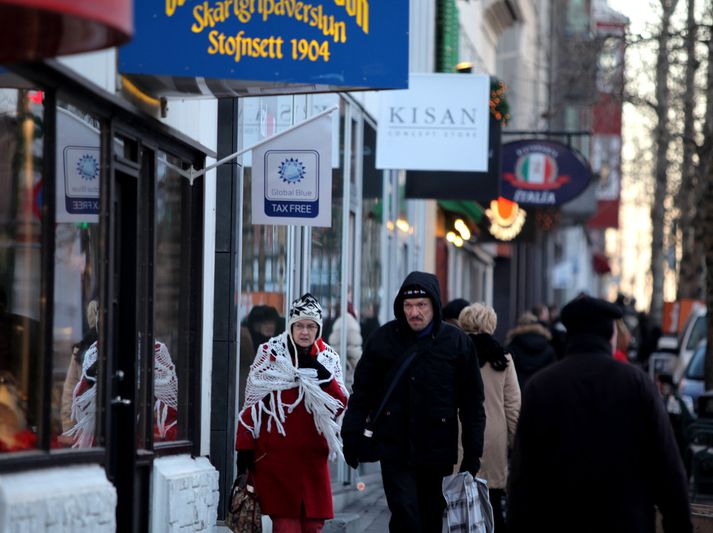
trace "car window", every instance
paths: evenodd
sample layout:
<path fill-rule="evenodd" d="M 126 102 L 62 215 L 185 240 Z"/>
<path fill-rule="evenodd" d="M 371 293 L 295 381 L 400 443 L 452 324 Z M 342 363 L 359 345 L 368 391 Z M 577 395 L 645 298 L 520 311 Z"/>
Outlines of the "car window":
<path fill-rule="evenodd" d="M 706 345 L 705 343 L 697 348 L 688 366 L 685 376 L 688 379 L 704 380 L 705 359 L 706 351 Z"/>
<path fill-rule="evenodd" d="M 695 348 L 701 340 L 706 337 L 706 316 L 704 315 L 698 317 L 695 322 L 693 326 L 692 330 L 687 342 L 686 349 L 691 350 Z"/>

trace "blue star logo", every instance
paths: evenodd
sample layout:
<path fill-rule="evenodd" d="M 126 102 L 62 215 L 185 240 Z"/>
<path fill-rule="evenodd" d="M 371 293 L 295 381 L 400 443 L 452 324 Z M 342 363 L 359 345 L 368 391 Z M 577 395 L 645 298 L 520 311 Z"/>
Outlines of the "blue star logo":
<path fill-rule="evenodd" d="M 290 184 L 299 183 L 305 176 L 305 172 L 306 170 L 304 164 L 299 159 L 293 158 L 287 158 L 281 163 L 278 171 L 281 180 L 286 183 L 292 183 Z"/>
<path fill-rule="evenodd" d="M 99 164 L 96 158 L 92 155 L 88 154 L 84 154 L 79 159 L 77 163 L 77 172 L 82 179 L 89 181 L 96 179 L 99 174 Z"/>

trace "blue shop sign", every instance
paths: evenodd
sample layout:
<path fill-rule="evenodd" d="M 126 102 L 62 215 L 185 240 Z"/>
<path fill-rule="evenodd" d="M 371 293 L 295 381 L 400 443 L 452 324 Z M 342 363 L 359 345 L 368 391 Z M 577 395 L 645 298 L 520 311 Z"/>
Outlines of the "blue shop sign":
<path fill-rule="evenodd" d="M 522 140 L 504 144 L 502 148 L 502 165 L 501 196 L 522 205 L 541 206 L 555 206 L 564 204 L 574 199 L 586 189 L 590 182 L 592 173 L 589 163 L 580 152 L 556 141 L 533 140 Z"/>
<path fill-rule="evenodd" d="M 313 85 L 313 90 L 406 88 L 408 84 L 408 0 L 372 1 L 368 0 L 165 0 L 135 2 L 135 35 L 131 42 L 119 50 L 119 71 L 125 74 L 216 80 L 241 80 L 269 88 L 270 84 Z"/>

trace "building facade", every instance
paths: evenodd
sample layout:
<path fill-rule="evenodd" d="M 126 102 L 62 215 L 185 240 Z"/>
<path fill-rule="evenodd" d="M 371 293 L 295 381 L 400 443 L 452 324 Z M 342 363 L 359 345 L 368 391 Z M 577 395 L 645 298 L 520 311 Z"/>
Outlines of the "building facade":
<path fill-rule="evenodd" d="M 411 269 L 437 272 L 446 299 L 458 297 L 495 304 L 502 322 L 536 301 L 551 301 L 556 288 L 548 276 L 562 261 L 562 254 L 583 242 L 580 235 L 529 233 L 528 241 L 510 244 L 487 235 L 484 204 L 469 198 L 409 197 L 407 170 L 376 168 L 379 92 L 289 85 L 288 80 L 215 82 L 198 77 L 134 76 L 121 74 L 119 51 L 113 48 L 0 69 L 0 188 L 11 192 L 0 201 L 0 471 L 0 531 L 212 531 L 225 515 L 225 498 L 235 475 L 235 426 L 247 372 L 259 343 L 282 330 L 289 303 L 305 291 L 313 292 L 324 309 L 326 341 L 342 316 L 354 314 L 364 343 L 375 327 L 393 318 L 392 302 L 402 280 Z M 509 131 L 588 127 L 575 111 L 553 110 L 548 67 L 553 7 L 533 0 L 411 0 L 408 7 L 408 59 L 410 73 L 453 72 L 458 62 L 470 62 L 472 74 L 488 74 L 505 82 L 512 117 L 502 133 L 505 142 Z M 331 222 L 329 227 L 252 224 L 251 199 L 253 165 L 250 151 L 195 178 L 191 174 L 332 107 Z M 353 473 L 342 463 L 331 466 L 335 496 L 346 505 Z M 458 220 L 473 232 L 460 246 L 447 238 Z M 351 350 L 344 335 L 334 345 L 341 355 Z"/>

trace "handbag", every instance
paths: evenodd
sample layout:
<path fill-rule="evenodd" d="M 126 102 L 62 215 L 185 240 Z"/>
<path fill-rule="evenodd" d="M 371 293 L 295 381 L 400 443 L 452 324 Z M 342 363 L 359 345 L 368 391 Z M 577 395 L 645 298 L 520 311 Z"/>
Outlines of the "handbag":
<path fill-rule="evenodd" d="M 253 486 L 247 482 L 247 478 L 243 476 L 238 476 L 234 482 L 230 495 L 230 503 L 226 518 L 226 526 L 234 533 L 262 533 L 262 516 L 259 503 L 258 498 Z"/>
<path fill-rule="evenodd" d="M 367 416 L 365 427 L 360 438 L 358 459 L 360 463 L 376 462 L 380 460 L 380 453 L 378 444 L 373 437 L 373 429 L 388 400 L 405 371 L 417 354 L 417 352 L 413 352 L 404 359 L 394 376 L 385 393 L 379 406 L 373 415 Z"/>

